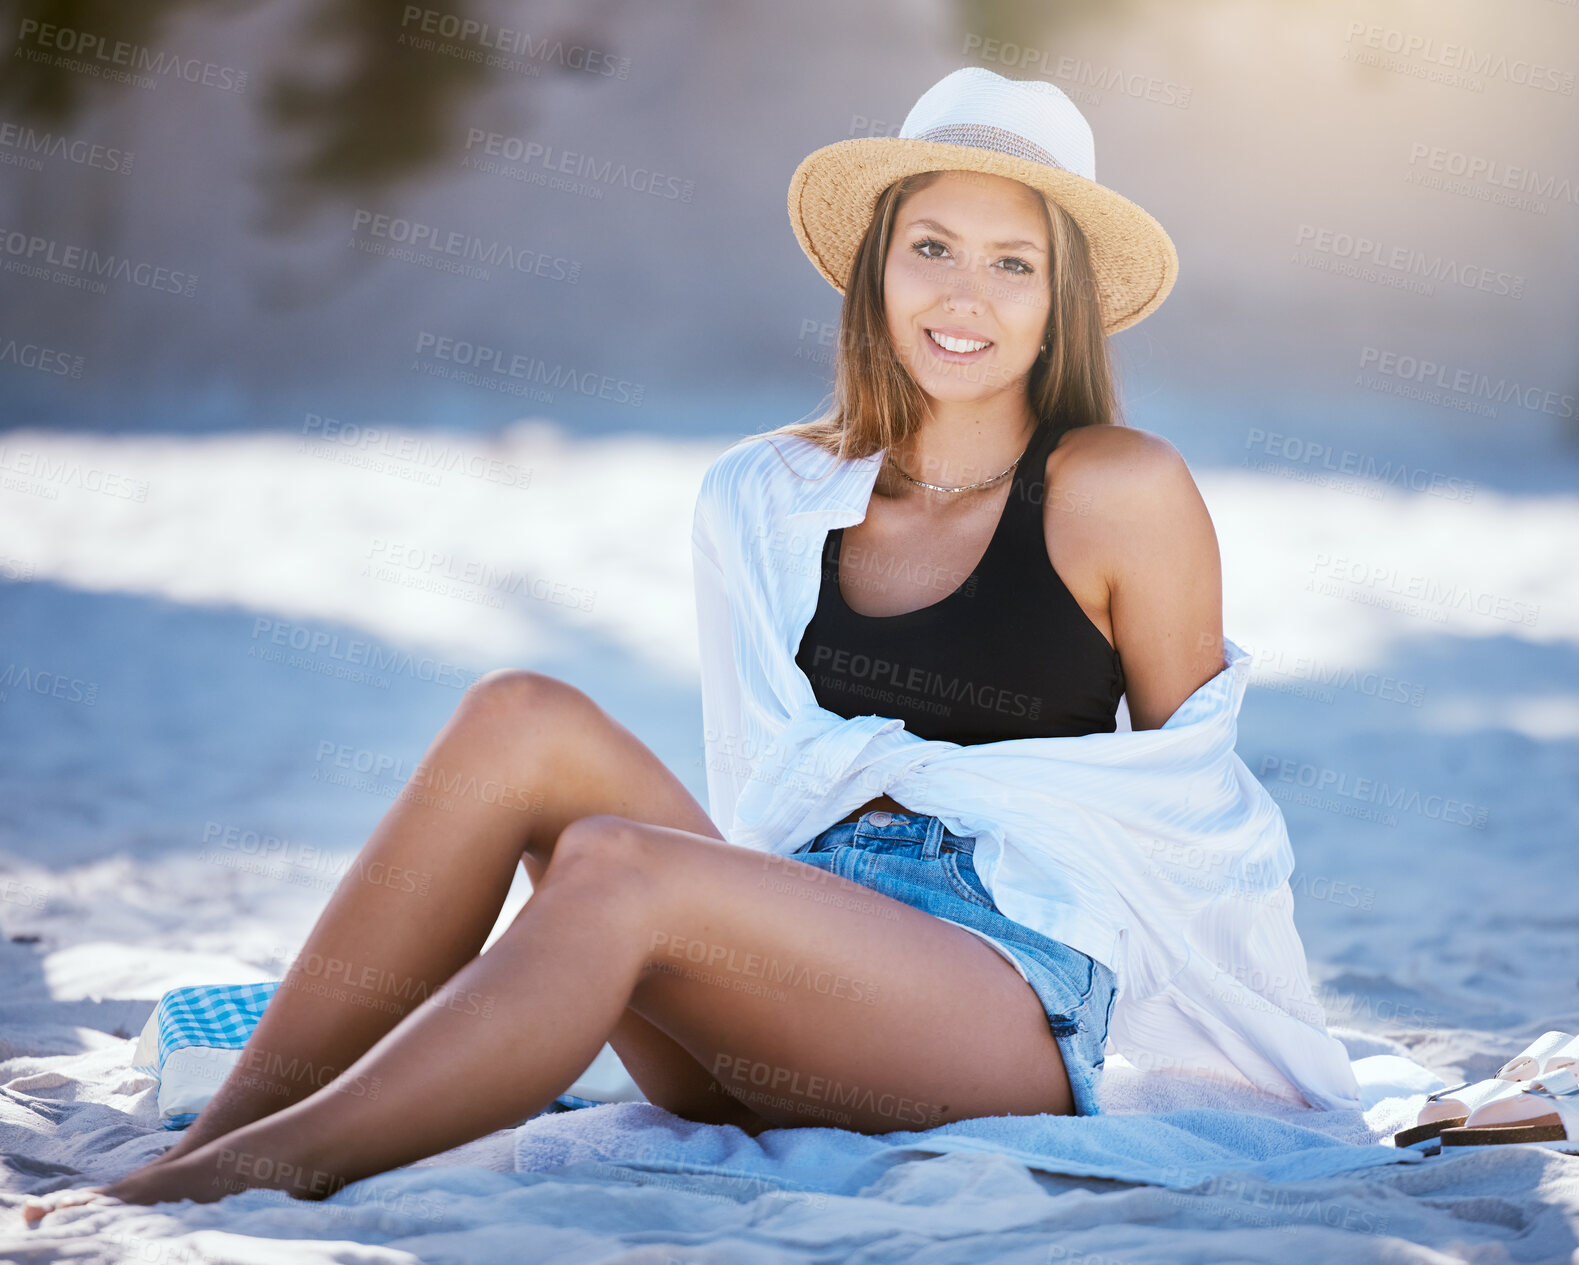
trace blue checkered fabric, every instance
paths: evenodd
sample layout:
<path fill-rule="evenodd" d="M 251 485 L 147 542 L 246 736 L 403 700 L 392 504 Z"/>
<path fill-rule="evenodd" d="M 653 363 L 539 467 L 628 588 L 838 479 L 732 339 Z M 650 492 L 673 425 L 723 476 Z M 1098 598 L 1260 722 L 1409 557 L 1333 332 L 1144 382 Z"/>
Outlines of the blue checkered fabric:
<path fill-rule="evenodd" d="M 170 1054 L 179 1049 L 196 1046 L 224 1049 L 243 1048 L 277 988 L 278 980 L 263 983 L 232 985 L 189 986 L 167 991 L 158 1002 L 158 1023 L 159 1037 L 157 1066 L 138 1068 L 156 1075 L 161 1072 Z"/>
<path fill-rule="evenodd" d="M 243 1048 L 281 982 L 273 981 L 252 984 L 188 986 L 167 991 L 157 1005 L 159 1041 L 156 1066 L 139 1066 L 135 1069 L 160 1077 L 169 1055 L 178 1050 L 193 1046 L 238 1050 Z M 601 1105 L 596 1102 L 565 1093 L 548 1110 L 567 1110 Z M 197 1118 L 196 1112 L 173 1115 L 163 1123 L 166 1129 L 185 1129 Z"/>
<path fill-rule="evenodd" d="M 249 984 L 190 986 L 167 991 L 157 1005 L 158 1040 L 157 1065 L 136 1068 L 161 1077 L 166 1061 L 174 1051 L 194 1046 L 238 1050 L 244 1047 L 278 985 L 278 981 Z M 164 1129 L 185 1129 L 197 1118 L 195 1112 L 172 1115 L 163 1122 Z"/>

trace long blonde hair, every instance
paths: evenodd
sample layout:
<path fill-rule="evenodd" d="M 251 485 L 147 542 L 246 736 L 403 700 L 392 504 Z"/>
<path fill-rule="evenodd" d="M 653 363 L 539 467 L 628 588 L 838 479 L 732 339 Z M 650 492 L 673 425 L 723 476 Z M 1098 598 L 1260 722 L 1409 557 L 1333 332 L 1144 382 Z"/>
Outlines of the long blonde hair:
<path fill-rule="evenodd" d="M 894 347 L 885 312 L 882 283 L 895 220 L 906 198 L 934 182 L 940 171 L 910 174 L 883 189 L 856 253 L 840 314 L 831 405 L 814 419 L 793 422 L 757 436 L 796 435 L 840 458 L 859 459 L 906 442 L 921 424 L 925 399 Z M 1039 194 L 1051 246 L 1051 303 L 1044 336 L 1048 350 L 1035 361 L 1027 381 L 1028 396 L 1040 429 L 1046 426 L 1122 425 L 1115 379 L 1103 326 L 1087 239 L 1076 221 L 1057 203 Z"/>

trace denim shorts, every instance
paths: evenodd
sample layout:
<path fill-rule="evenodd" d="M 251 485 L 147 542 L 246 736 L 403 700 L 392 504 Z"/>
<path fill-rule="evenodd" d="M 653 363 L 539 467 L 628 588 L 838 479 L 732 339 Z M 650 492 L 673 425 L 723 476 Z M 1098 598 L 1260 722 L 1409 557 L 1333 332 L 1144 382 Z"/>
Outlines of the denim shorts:
<path fill-rule="evenodd" d="M 855 820 L 834 825 L 789 855 L 797 860 L 850 880 L 977 934 L 1017 967 L 1039 999 L 1067 1070 L 1076 1115 L 1099 1115 L 1097 1094 L 1115 991 L 1114 972 L 1087 955 L 1008 918 L 995 905 L 973 866 L 974 839 L 955 835 L 934 815 L 872 811 Z"/>

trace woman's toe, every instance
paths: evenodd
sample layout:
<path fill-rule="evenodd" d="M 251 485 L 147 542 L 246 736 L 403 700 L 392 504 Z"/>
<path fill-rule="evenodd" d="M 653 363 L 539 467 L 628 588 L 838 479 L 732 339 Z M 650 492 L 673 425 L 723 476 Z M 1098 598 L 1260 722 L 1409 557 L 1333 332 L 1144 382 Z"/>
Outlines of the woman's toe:
<path fill-rule="evenodd" d="M 52 1192 L 46 1195 L 29 1197 L 23 1207 L 24 1220 L 30 1225 L 36 1224 L 49 1213 L 64 1207 L 81 1205 L 107 1199 L 98 1188 L 75 1188 Z"/>

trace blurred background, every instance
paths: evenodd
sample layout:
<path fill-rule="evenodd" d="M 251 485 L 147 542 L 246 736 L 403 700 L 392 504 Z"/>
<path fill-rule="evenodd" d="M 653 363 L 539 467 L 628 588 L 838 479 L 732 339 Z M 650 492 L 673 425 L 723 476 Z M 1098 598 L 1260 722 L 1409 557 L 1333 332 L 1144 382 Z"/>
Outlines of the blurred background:
<path fill-rule="evenodd" d="M 1331 1020 L 1460 1063 L 1579 1011 L 1579 900 L 1559 881 L 1579 827 L 1579 13 L 1572 0 L 1184 0 L 801 0 L 392 4 L 361 0 L 7 0 L 0 11 L 0 704 L 0 910 L 7 1018 L 52 1050 L 139 1022 L 163 987 L 218 978 L 274 978 L 470 680 L 495 666 L 529 666 L 575 681 L 638 733 L 705 803 L 688 535 L 700 473 L 734 439 L 813 413 L 827 396 L 839 299 L 801 254 L 786 219 L 785 188 L 804 154 L 849 136 L 894 135 L 919 93 L 961 64 L 1055 83 L 1080 107 L 1096 134 L 1097 177 L 1154 214 L 1176 241 L 1182 271 L 1164 306 L 1114 341 L 1128 423 L 1165 435 L 1186 456 L 1212 512 L 1224 558 L 1226 634 L 1255 656 L 1238 749 L 1283 806 L 1296 848 L 1296 914 Z"/>

